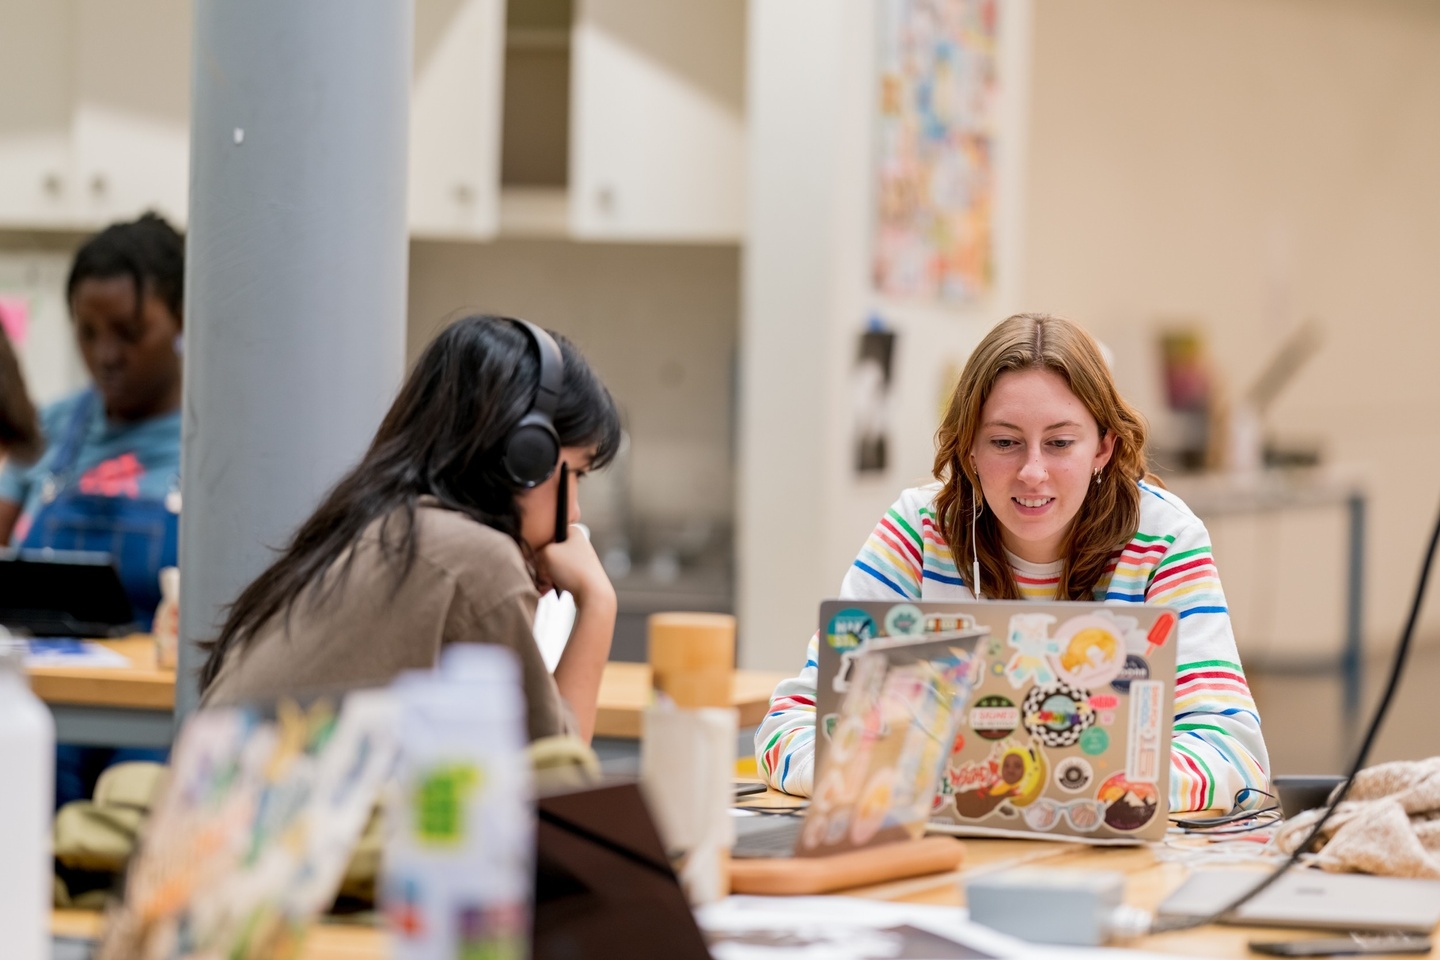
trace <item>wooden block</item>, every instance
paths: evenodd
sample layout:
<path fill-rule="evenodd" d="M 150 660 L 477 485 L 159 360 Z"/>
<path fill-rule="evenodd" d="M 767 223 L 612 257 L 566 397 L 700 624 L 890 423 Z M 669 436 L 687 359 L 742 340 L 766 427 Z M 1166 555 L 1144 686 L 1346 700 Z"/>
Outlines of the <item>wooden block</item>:
<path fill-rule="evenodd" d="M 734 672 L 735 617 L 725 614 L 697 613 L 657 613 L 648 619 L 649 657 L 655 689 L 666 694 L 681 708 L 726 707 L 732 706 L 732 680 Z"/>
<path fill-rule="evenodd" d="M 932 836 L 913 841 L 901 841 L 855 851 L 813 858 L 731 859 L 730 887 L 733 893 L 768 895 L 807 895 L 876 884 L 898 879 L 957 870 L 964 858 L 964 844 L 952 837 Z"/>

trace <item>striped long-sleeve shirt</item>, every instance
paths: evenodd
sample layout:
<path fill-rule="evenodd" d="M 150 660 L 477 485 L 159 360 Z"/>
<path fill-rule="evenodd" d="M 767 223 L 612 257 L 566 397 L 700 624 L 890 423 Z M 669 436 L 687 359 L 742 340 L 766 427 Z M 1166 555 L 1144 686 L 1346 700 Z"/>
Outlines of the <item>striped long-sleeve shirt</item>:
<path fill-rule="evenodd" d="M 1142 482 L 1139 530 L 1117 555 L 1093 593 L 1096 601 L 1167 604 L 1180 610 L 1169 809 L 1176 812 L 1229 807 L 1242 787 L 1267 788 L 1269 763 L 1258 716 L 1240 662 L 1220 581 L 1213 559 L 1209 536 L 1202 522 L 1173 494 Z M 933 509 L 939 484 L 906 490 L 876 526 L 842 582 L 841 599 L 969 600 L 974 598 L 945 541 Z M 777 685 L 767 716 L 756 734 L 756 754 L 761 775 L 774 787 L 799 795 L 809 795 L 813 781 L 817 639 L 811 638 L 803 671 Z M 1053 599 L 1062 564 L 1035 565 L 1010 557 L 1023 599 Z"/>

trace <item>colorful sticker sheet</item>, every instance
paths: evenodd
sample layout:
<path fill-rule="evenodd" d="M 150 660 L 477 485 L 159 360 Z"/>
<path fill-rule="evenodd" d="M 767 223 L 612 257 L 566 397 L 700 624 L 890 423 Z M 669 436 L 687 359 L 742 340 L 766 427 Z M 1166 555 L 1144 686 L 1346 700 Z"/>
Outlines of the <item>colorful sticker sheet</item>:
<path fill-rule="evenodd" d="M 973 653 L 979 630 L 902 637 L 900 643 L 872 644 L 861 653 L 853 649 L 846 654 L 844 696 L 838 712 L 828 718 L 829 750 L 802 830 L 798 851 L 802 855 L 823 855 L 894 839 L 919 836 L 924 830 L 939 776 L 979 672 Z"/>
<path fill-rule="evenodd" d="M 182 729 L 172 756 L 170 777 L 127 876 L 125 901 L 109 915 L 97 960 L 169 960 L 222 957 L 232 960 L 297 957 L 310 921 L 333 902 L 351 852 L 396 761 L 398 710 L 386 691 L 363 691 L 347 695 L 338 715 L 323 701 L 307 711 L 282 703 L 273 722 L 244 709 L 212 709 L 195 714 Z"/>
<path fill-rule="evenodd" d="M 879 293 L 895 297 L 954 303 L 971 301 L 991 291 L 994 273 L 994 166 L 997 88 L 996 47 L 997 0 L 887 0 L 882 5 L 876 143 L 876 220 L 873 253 L 874 281 Z"/>

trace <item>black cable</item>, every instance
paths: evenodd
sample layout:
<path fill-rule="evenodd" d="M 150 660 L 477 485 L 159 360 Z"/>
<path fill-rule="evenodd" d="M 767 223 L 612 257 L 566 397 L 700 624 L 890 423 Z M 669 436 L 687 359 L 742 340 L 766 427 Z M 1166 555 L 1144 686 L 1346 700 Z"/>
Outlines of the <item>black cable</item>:
<path fill-rule="evenodd" d="M 1346 798 L 1357 774 L 1363 767 L 1396 692 L 1422 606 L 1432 565 L 1440 539 L 1440 513 L 1438 515 L 1423 559 L 1419 577 L 1409 614 L 1396 650 L 1387 684 L 1346 778 L 1332 795 L 1333 799 L 1302 842 L 1297 845 L 1293 853 L 1261 882 L 1220 909 L 1206 916 L 1181 919 L 1169 922 L 1158 921 L 1149 932 L 1156 934 L 1184 930 L 1219 922 L 1273 884 L 1302 858 L 1319 835 L 1333 813 Z"/>

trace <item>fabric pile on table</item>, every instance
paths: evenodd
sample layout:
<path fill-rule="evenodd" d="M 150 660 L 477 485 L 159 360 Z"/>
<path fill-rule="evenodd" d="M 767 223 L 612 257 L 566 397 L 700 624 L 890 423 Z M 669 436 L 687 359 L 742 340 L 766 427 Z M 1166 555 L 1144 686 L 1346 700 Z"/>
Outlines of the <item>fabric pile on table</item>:
<path fill-rule="evenodd" d="M 1440 879 L 1440 755 L 1425 760 L 1384 763 L 1360 771 L 1348 795 L 1321 831 L 1315 865 L 1333 872 L 1356 872 L 1414 878 Z M 1300 844 L 1323 813 L 1323 808 L 1305 812 L 1285 822 L 1275 836 L 1275 845 L 1290 853 Z"/>

